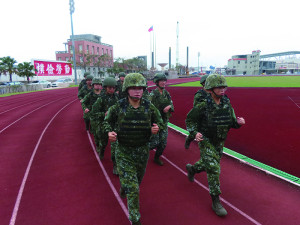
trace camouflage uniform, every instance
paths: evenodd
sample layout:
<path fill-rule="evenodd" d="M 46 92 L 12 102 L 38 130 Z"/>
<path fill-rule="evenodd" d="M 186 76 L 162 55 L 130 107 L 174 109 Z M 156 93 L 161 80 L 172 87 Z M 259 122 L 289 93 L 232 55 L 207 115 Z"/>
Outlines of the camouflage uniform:
<path fill-rule="evenodd" d="M 78 88 L 78 92 L 79 92 L 81 88 L 85 85 L 86 85 L 86 78 L 89 74 L 90 76 L 90 73 L 86 72 L 84 74 L 84 79 L 82 80 L 81 81 Z"/>
<path fill-rule="evenodd" d="M 159 112 L 154 105 L 147 100 L 142 98 L 140 101 L 140 106 L 137 108 L 132 107 L 129 103 L 128 98 L 123 98 L 117 102 L 114 106 L 110 107 L 108 113 L 105 118 L 103 125 L 105 132 L 115 131 L 117 133 L 118 147 L 116 150 L 116 161 L 122 190 L 124 190 L 126 194 L 129 213 L 129 219 L 135 224 L 140 221 L 139 202 L 139 187 L 144 176 L 149 155 L 149 142 L 151 134 L 151 127 L 154 122 L 161 128 L 165 128 L 161 118 Z M 128 89 L 125 85 L 127 79 L 138 86 L 147 87 L 140 79 L 142 75 L 134 73 L 132 74 L 128 74 L 125 79 L 123 89 Z"/>
<path fill-rule="evenodd" d="M 220 103 L 217 105 L 211 95 L 210 95 L 194 107 L 192 109 L 188 114 L 186 120 L 186 126 L 188 131 L 194 136 L 199 132 L 203 135 L 203 140 L 198 143 L 201 157 L 194 165 L 188 164 L 186 166 L 188 173 L 188 177 L 190 181 L 194 180 L 193 175 L 206 170 L 210 194 L 213 200 L 213 205 L 212 207 L 218 216 L 225 216 L 227 213 L 219 201 L 219 195 L 221 194 L 219 177 L 220 175 L 220 161 L 222 156 L 224 144 L 225 141 L 230 128 L 238 128 L 242 125 L 239 125 L 233 109 L 228 98 L 220 97 Z M 205 85 L 205 89 L 214 91 L 213 88 L 218 87 L 228 87 L 224 77 L 219 75 L 211 75 L 211 79 L 208 78 Z"/>
<path fill-rule="evenodd" d="M 153 105 L 158 109 L 160 113 L 164 123 L 165 129 L 160 129 L 157 135 L 152 135 L 150 145 L 150 149 L 152 149 L 156 148 L 155 158 L 155 162 L 159 161 L 159 157 L 162 155 L 165 148 L 167 144 L 168 129 L 168 125 L 169 119 L 171 115 L 171 112 L 174 112 L 174 108 L 173 103 L 171 99 L 171 97 L 168 91 L 164 89 L 163 88 L 162 94 L 160 93 L 159 88 L 154 89 L 150 94 L 150 100 Z M 171 105 L 170 109 L 167 113 L 163 112 L 164 108 L 169 105 Z M 164 163 L 160 162 L 158 164 L 162 165 Z"/>
<path fill-rule="evenodd" d="M 92 108 L 92 112 L 91 112 L 93 120 L 97 129 L 96 135 L 98 140 L 99 140 L 98 145 L 96 142 L 98 153 L 103 152 L 103 155 L 108 142 L 108 137 L 106 133 L 104 132 L 103 127 L 103 123 L 105 116 L 105 114 L 111 106 L 115 104 L 118 100 L 117 94 L 115 93 L 111 94 L 103 93 L 100 98 L 97 99 Z M 111 158 L 114 163 L 115 161 L 114 152 L 116 147 L 116 143 L 112 143 L 111 146 Z"/>
<path fill-rule="evenodd" d="M 81 100 L 89 93 L 93 91 L 93 88 L 90 88 L 86 85 L 84 85 L 80 90 L 78 93 L 78 98 Z"/>

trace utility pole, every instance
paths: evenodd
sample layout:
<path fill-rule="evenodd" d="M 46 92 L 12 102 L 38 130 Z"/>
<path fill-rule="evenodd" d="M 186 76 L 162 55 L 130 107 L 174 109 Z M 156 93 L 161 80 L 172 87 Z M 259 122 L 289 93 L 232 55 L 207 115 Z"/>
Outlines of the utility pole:
<path fill-rule="evenodd" d="M 74 0 L 70 0 L 69 2 L 70 8 L 71 26 L 72 34 L 72 42 L 73 58 L 73 65 L 74 69 L 75 81 L 76 86 L 78 82 L 77 81 L 76 63 L 75 51 L 74 36 L 73 29 L 73 25 L 72 14 L 74 13 L 75 9 L 74 4 Z"/>

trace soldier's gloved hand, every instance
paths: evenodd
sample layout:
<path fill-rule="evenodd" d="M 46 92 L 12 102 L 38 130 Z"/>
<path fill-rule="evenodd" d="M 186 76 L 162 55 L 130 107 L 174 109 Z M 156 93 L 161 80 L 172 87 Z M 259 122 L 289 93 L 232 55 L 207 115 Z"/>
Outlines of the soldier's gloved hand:
<path fill-rule="evenodd" d="M 203 135 L 202 134 L 198 132 L 195 137 L 196 141 L 198 141 L 198 142 L 203 140 Z"/>
<path fill-rule="evenodd" d="M 151 133 L 153 134 L 157 134 L 159 130 L 159 128 L 157 124 L 153 123 L 153 126 L 151 128 Z"/>
<path fill-rule="evenodd" d="M 240 125 L 244 125 L 245 123 L 245 119 L 242 117 L 237 117 L 237 123 Z"/>
<path fill-rule="evenodd" d="M 84 112 L 84 113 L 88 113 L 89 111 L 89 109 L 87 107 Z"/>
<path fill-rule="evenodd" d="M 112 132 L 108 132 L 108 137 L 111 142 L 115 142 L 117 139 L 117 132 L 116 134 L 113 130 Z"/>
<path fill-rule="evenodd" d="M 172 105 L 169 105 L 167 106 L 163 109 L 164 114 L 165 113 L 166 113 L 170 110 L 171 106 Z"/>

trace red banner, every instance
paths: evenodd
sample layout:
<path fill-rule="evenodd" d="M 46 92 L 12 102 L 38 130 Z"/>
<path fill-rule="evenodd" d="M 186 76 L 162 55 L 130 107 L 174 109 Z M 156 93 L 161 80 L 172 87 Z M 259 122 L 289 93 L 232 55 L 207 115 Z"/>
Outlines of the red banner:
<path fill-rule="evenodd" d="M 56 61 L 40 61 L 34 60 L 34 66 L 36 70 L 35 72 L 37 76 L 65 76 L 72 75 L 72 67 L 71 63 L 68 63 Z"/>

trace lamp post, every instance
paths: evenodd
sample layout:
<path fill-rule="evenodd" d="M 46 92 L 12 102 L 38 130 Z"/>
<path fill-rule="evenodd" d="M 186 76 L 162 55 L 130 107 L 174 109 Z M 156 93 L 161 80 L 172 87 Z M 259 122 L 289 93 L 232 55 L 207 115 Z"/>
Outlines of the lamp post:
<path fill-rule="evenodd" d="M 198 74 L 200 70 L 199 69 L 199 62 L 200 52 L 198 52 Z"/>
<path fill-rule="evenodd" d="M 70 0 L 69 2 L 70 8 L 71 26 L 72 34 L 72 42 L 73 58 L 73 64 L 75 75 L 74 73 L 75 77 L 75 83 L 77 86 L 77 79 L 76 64 L 75 49 L 74 39 L 73 26 L 72 14 L 73 14 L 75 9 L 74 6 L 74 0 Z"/>

